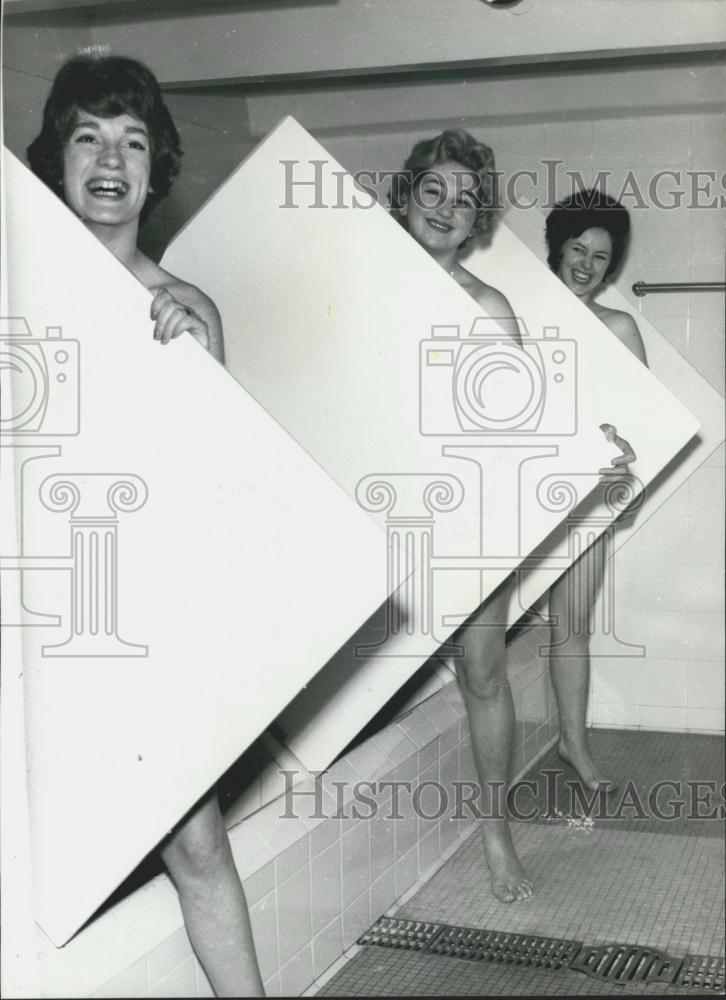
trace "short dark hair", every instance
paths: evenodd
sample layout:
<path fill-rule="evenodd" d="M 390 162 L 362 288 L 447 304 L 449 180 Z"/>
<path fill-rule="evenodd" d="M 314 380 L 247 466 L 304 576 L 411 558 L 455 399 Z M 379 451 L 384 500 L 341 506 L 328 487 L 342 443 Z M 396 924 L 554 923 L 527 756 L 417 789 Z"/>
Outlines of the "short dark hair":
<path fill-rule="evenodd" d="M 150 183 L 151 189 L 141 214 L 142 222 L 155 205 L 168 194 L 174 177 L 179 173 L 182 155 L 179 135 L 164 100 L 156 77 L 145 65 L 134 59 L 118 56 L 83 56 L 72 57 L 58 70 L 44 108 L 41 132 L 27 149 L 28 161 L 33 172 L 63 199 L 63 150 L 76 125 L 78 112 L 83 111 L 106 119 L 127 113 L 141 120 L 149 131 L 151 166 Z"/>
<path fill-rule="evenodd" d="M 569 239 L 581 236 L 589 228 L 603 228 L 611 236 L 612 254 L 605 277 L 609 276 L 617 270 L 626 252 L 630 229 L 629 213 L 622 204 L 599 189 L 581 189 L 555 205 L 546 220 L 546 238 L 548 246 L 548 263 L 553 272 L 558 270 L 565 242 Z"/>
<path fill-rule="evenodd" d="M 493 150 L 485 144 L 478 141 L 469 133 L 461 129 L 446 129 L 437 136 L 416 142 L 405 162 L 403 171 L 394 178 L 389 199 L 392 214 L 403 222 L 403 211 L 421 177 L 447 161 L 454 161 L 478 176 L 478 187 L 475 193 L 478 201 L 476 218 L 471 232 L 464 245 L 475 239 L 483 243 L 489 239 L 493 230 L 498 203 L 497 177 Z"/>

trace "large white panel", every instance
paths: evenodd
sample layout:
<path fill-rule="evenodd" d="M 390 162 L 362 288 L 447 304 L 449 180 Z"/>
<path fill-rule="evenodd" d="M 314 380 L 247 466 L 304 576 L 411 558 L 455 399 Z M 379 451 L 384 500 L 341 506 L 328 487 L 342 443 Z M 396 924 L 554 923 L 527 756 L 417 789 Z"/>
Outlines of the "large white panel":
<path fill-rule="evenodd" d="M 38 921 L 55 943 L 63 943 L 386 597 L 385 534 L 190 336 L 163 347 L 151 338 L 150 295 L 38 180 L 8 154 L 4 178 L 8 196 L 9 310 L 16 319 L 4 323 L 6 360 L 13 368 L 13 406 L 3 427 L 14 453 L 21 527 L 18 553 L 4 553 L 4 567 L 23 569 L 24 676 L 26 683 L 30 805 Z"/>
<path fill-rule="evenodd" d="M 650 371 L 687 407 L 699 423 L 698 432 L 649 483 L 636 518 L 619 522 L 612 541 L 615 551 L 626 544 L 659 508 L 724 441 L 724 399 L 643 315 L 638 315 L 624 295 L 611 285 L 598 298 L 603 305 L 633 314 L 643 337 Z M 535 257 L 546 262 L 545 218 L 536 208 L 510 213 L 501 229 L 490 247 L 474 252 L 465 261 L 468 270 L 502 290 L 528 325 L 555 321 L 562 314 L 555 298 L 563 285 L 544 262 L 537 268 L 533 263 Z M 660 432 L 660 416 L 649 395 L 629 395 L 618 408 L 618 430 L 632 443 L 640 458 L 635 470 L 642 476 L 642 453 L 650 447 L 653 434 Z M 519 582 L 519 596 L 511 611 L 528 607 L 559 574 L 555 569 L 542 568 L 521 572 Z M 614 353 L 601 374 L 601 386 L 616 395 L 621 392 L 619 363 L 623 350 Z M 564 556 L 567 551 L 567 535 L 562 525 L 537 552 L 551 557 Z M 573 325 L 579 320 L 591 324 L 593 315 L 575 296 L 563 292 Z M 604 325 L 596 320 L 592 330 L 605 342 L 620 345 Z M 526 268 L 527 294 L 522 294 L 521 268 Z M 649 422 L 650 430 L 640 428 L 644 420 Z M 630 393 L 628 385 L 623 383 L 622 394 Z"/>
<path fill-rule="evenodd" d="M 310 768 L 324 768 L 396 689 L 508 573 L 563 521 L 571 495 L 585 496 L 598 484 L 597 470 L 615 454 L 598 429 L 602 422 L 614 423 L 638 441 L 639 458 L 632 471 L 647 484 L 691 438 L 699 425 L 680 403 L 589 314 L 513 235 L 501 228 L 492 251 L 516 281 L 515 313 L 532 304 L 525 355 L 499 343 L 496 326 L 480 313 L 472 299 L 381 208 L 355 186 L 323 148 L 289 117 L 266 138 L 172 242 L 163 262 L 177 273 L 197 276 L 220 306 L 228 335 L 230 371 L 342 486 L 388 526 L 393 554 L 401 541 L 404 554 L 390 558 L 392 583 L 415 563 L 417 572 L 403 598 L 404 621 L 375 619 L 327 666 L 280 718 L 289 743 Z M 482 410 L 459 392 L 462 377 L 476 396 L 478 374 L 501 355 L 518 377 L 499 367 L 501 380 L 489 379 Z M 513 399 L 519 399 L 521 416 L 500 433 Z M 518 396 L 529 378 L 535 409 Z M 613 511 L 605 508 L 597 532 L 613 519 Z M 532 599 L 552 581 L 541 574 Z M 555 576 L 569 563 L 567 553 L 557 564 Z"/>

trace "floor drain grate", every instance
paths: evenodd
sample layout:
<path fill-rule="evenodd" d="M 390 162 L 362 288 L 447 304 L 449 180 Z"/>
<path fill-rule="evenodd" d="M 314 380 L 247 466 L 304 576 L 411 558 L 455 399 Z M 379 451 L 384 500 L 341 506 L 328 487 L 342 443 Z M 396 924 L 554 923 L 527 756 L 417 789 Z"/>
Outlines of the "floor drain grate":
<path fill-rule="evenodd" d="M 712 957 L 687 955 L 674 982 L 676 986 L 705 990 L 722 993 L 726 985 L 726 959 Z"/>
<path fill-rule="evenodd" d="M 424 950 L 442 929 L 443 925 L 439 924 L 420 921 L 381 917 L 358 941 L 358 945 L 372 945 L 411 950 Z"/>
<path fill-rule="evenodd" d="M 488 961 L 534 967 L 558 969 L 568 966 L 581 947 L 580 942 L 507 932 L 498 932 L 451 926 L 444 926 L 441 932 L 434 940 L 428 949 L 431 953 L 482 961 Z"/>
<path fill-rule="evenodd" d="M 723 993 L 725 972 L 723 959 L 690 955 L 683 959 L 669 955 L 661 950 L 634 945 L 614 944 L 592 947 L 577 941 L 509 932 L 503 932 L 382 916 L 358 941 L 359 945 L 377 946 L 478 961 L 517 965 L 524 967 L 581 972 L 595 979 L 621 986 L 657 983 L 715 993 Z"/>
<path fill-rule="evenodd" d="M 620 944 L 611 944 L 603 946 L 595 947 L 584 946 L 570 964 L 572 971 L 580 971 L 593 978 L 621 985 L 658 982 L 672 985 L 682 965 L 683 960 L 668 955 L 662 951 L 645 947 Z"/>

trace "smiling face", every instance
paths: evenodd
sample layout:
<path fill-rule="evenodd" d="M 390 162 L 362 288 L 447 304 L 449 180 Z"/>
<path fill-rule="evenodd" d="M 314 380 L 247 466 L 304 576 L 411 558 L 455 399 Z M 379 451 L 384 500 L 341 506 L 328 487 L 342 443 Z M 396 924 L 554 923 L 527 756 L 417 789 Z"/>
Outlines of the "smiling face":
<path fill-rule="evenodd" d="M 110 118 L 100 118 L 84 111 L 77 111 L 77 122 L 64 150 L 63 159 L 63 183 L 65 199 L 69 207 L 87 223 L 112 226 L 136 225 L 149 192 L 151 160 L 148 130 L 140 120 L 129 114 L 124 114 Z"/>
<path fill-rule="evenodd" d="M 413 191 L 402 213 L 406 217 L 408 231 L 418 243 L 434 255 L 456 251 L 468 237 L 476 220 L 478 205 L 477 193 L 479 182 L 478 176 L 459 163 L 449 161 L 435 166 L 418 178 Z"/>
<path fill-rule="evenodd" d="M 612 256 L 612 240 L 610 235 L 604 228 L 589 228 L 578 236 L 568 239 L 564 244 L 557 274 L 570 290 L 580 298 L 589 302 L 605 278 Z"/>

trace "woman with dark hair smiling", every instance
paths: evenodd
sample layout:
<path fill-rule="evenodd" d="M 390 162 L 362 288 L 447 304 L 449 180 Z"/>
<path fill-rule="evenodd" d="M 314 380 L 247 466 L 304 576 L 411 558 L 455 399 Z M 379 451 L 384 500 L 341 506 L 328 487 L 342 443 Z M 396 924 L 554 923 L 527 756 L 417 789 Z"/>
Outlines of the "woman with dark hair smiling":
<path fill-rule="evenodd" d="M 27 151 L 32 170 L 56 193 L 115 257 L 154 295 L 150 309 L 155 338 L 163 344 L 185 332 L 193 334 L 219 362 L 223 360 L 223 336 L 219 315 L 213 302 L 202 291 L 166 272 L 137 248 L 138 227 L 156 201 L 166 196 L 179 169 L 182 153 L 177 132 L 154 75 L 138 61 L 120 57 L 81 57 L 71 59 L 58 72 L 44 110 L 42 131 Z M 218 996 L 263 996 L 246 902 L 214 788 L 197 803 L 162 844 L 161 853 L 178 891 L 186 928 L 194 950 Z"/>
<path fill-rule="evenodd" d="M 221 322 L 215 304 L 201 290 L 171 275 L 145 255 L 137 246 L 138 229 L 156 203 L 167 195 L 179 170 L 182 156 L 179 137 L 154 75 L 143 64 L 128 58 L 79 56 L 68 61 L 58 72 L 44 109 L 42 131 L 28 148 L 28 161 L 34 173 L 50 187 L 134 276 L 155 295 L 151 305 L 151 317 L 156 320 L 154 336 L 164 344 L 184 331 L 190 332 L 221 362 L 224 354 Z"/>
<path fill-rule="evenodd" d="M 545 220 L 549 266 L 567 286 L 643 364 L 647 364 L 645 349 L 637 324 L 630 314 L 600 305 L 594 298 L 622 263 L 626 250 L 630 227 L 628 212 L 620 203 L 598 190 L 582 190 L 557 204 Z M 590 674 L 589 621 L 603 578 L 606 560 L 606 540 L 602 535 L 551 588 L 549 607 L 553 623 L 550 670 L 558 705 L 560 724 L 559 755 L 576 769 L 585 785 L 593 791 L 607 787 L 611 783 L 601 778 L 589 751 L 585 724 Z M 622 474 L 624 467 L 636 457 L 631 447 L 611 427 L 609 435 L 624 453 L 613 461 L 613 474 Z M 557 649 L 563 651 L 566 643 L 566 655 L 557 655 Z"/>

